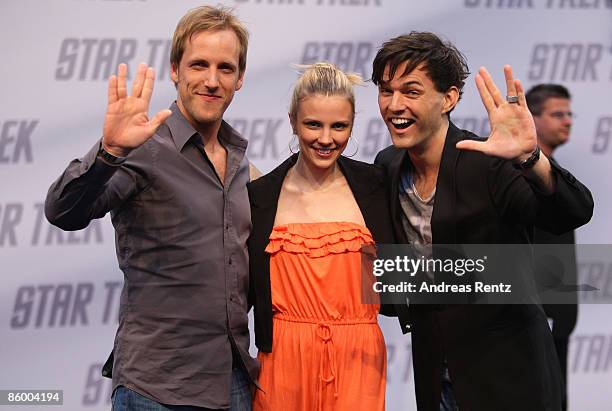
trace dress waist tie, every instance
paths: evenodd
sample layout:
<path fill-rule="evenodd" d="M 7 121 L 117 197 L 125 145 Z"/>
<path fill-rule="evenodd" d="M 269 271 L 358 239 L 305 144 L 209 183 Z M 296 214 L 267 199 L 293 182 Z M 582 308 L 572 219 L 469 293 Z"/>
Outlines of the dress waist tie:
<path fill-rule="evenodd" d="M 317 323 L 316 333 L 323 345 L 319 363 L 319 380 L 317 393 L 318 401 L 318 411 L 322 411 L 323 407 L 323 390 L 325 389 L 326 385 L 332 382 L 334 383 L 334 398 L 337 398 L 338 394 L 337 368 L 336 359 L 336 354 L 332 338 L 333 332 L 329 324 L 323 323 Z"/>
<path fill-rule="evenodd" d="M 273 318 L 279 320 L 302 323 L 316 324 L 316 334 L 322 346 L 319 364 L 319 380 L 317 384 L 317 411 L 323 411 L 323 392 L 328 383 L 334 383 L 334 398 L 338 397 L 337 365 L 336 356 L 336 351 L 333 342 L 333 326 L 337 326 L 361 324 L 377 324 L 376 318 L 359 318 L 355 319 L 323 321 L 316 319 L 303 318 L 291 316 L 279 313 L 276 313 Z"/>

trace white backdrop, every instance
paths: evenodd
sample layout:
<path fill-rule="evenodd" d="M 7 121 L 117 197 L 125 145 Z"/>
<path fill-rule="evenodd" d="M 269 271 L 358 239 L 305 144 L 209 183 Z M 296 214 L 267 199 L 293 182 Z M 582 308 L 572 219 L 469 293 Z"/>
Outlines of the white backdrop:
<path fill-rule="evenodd" d="M 155 66 L 158 76 L 151 111 L 168 107 L 176 95 L 168 76 L 169 42 L 177 21 L 190 7 L 217 2 L 146 0 L 3 0 L 0 4 L 0 48 L 5 57 L 0 69 L 0 280 L 1 389 L 63 389 L 65 410 L 109 410 L 110 382 L 100 377 L 100 366 L 112 348 L 122 276 L 116 263 L 113 232 L 108 217 L 70 235 L 48 225 L 41 210 L 47 188 L 72 158 L 82 156 L 100 135 L 106 94 L 106 80 L 119 62 L 127 62 L 132 73 L 140 60 Z M 502 85 L 502 65 L 509 62 L 527 87 L 540 82 L 560 82 L 571 89 L 576 118 L 570 142 L 556 154 L 559 161 L 591 188 L 597 203 L 592 223 L 577 232 L 578 243 L 609 244 L 612 221 L 609 217 L 612 199 L 607 183 L 612 169 L 612 107 L 610 102 L 612 79 L 612 2 L 608 0 L 447 0 L 419 1 L 381 0 L 228 0 L 222 3 L 235 7 L 252 32 L 245 83 L 225 117 L 250 140 L 248 156 L 263 171 L 269 171 L 288 155 L 290 131 L 286 113 L 291 87 L 296 75 L 290 64 L 328 60 L 369 77 L 373 55 L 384 40 L 411 30 L 431 30 L 454 42 L 466 54 L 472 73 L 484 64 Z M 612 306 L 581 305 L 578 324 L 570 348 L 570 410 L 610 410 L 612 377 Z M 389 352 L 388 410 L 415 410 L 409 337 L 401 336 L 397 322 L 381 319 Z M 358 89 L 355 135 L 360 146 L 356 157 L 369 162 L 390 140 L 378 115 L 375 86 L 370 84 Z M 470 75 L 462 102 L 451 117 L 457 125 L 486 135 L 486 115 Z M 612 266 L 607 261 L 581 261 L 581 275 L 588 272 L 603 292 L 612 295 Z"/>

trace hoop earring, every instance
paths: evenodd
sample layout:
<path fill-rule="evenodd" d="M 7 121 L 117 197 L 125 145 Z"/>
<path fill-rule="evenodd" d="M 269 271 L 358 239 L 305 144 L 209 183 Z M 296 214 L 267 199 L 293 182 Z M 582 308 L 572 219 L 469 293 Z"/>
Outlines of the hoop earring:
<path fill-rule="evenodd" d="M 345 157 L 347 157 L 351 158 L 355 156 L 358 153 L 359 149 L 357 139 L 355 138 L 351 135 L 349 138 L 349 144 L 351 140 L 353 140 L 355 147 L 355 151 L 353 154 L 349 155 L 345 155 Z M 347 142 L 347 146 L 348 148 L 348 144 Z"/>
<path fill-rule="evenodd" d="M 297 135 L 295 133 L 293 134 L 288 146 L 290 153 L 293 154 L 299 153 L 299 142 L 295 151 L 292 148 L 292 143 L 297 139 Z"/>

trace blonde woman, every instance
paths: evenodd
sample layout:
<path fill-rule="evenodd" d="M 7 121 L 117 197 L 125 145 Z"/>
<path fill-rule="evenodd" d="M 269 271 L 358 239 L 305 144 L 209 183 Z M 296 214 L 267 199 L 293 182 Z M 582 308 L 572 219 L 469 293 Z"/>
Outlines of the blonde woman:
<path fill-rule="evenodd" d="M 388 208 L 388 197 L 383 185 L 384 173 L 378 167 L 342 156 L 351 136 L 355 114 L 354 84 L 360 82 L 359 76 L 346 74 L 331 64 L 317 63 L 305 69 L 295 85 L 289 113 L 290 122 L 299 143 L 299 151 L 270 173 L 248 185 L 253 227 L 249 242 L 250 264 L 250 296 L 255 308 L 255 335 L 262 367 L 254 400 L 254 410 L 383 410 L 385 398 L 386 356 L 384 339 L 377 323 L 379 304 L 364 304 L 361 299 L 361 246 L 394 242 Z"/>

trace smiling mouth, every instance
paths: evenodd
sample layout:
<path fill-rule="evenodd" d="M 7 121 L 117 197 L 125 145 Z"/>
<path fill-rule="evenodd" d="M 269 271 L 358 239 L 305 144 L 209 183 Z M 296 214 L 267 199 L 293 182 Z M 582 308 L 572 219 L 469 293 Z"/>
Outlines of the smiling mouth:
<path fill-rule="evenodd" d="M 409 127 L 416 122 L 415 121 L 414 119 L 400 118 L 391 118 L 390 122 L 396 129 L 401 130 L 407 129 Z"/>
<path fill-rule="evenodd" d="M 212 94 L 200 93 L 196 93 L 198 96 L 210 99 L 219 99 L 222 97 L 217 95 Z"/>
<path fill-rule="evenodd" d="M 320 156 L 327 157 L 331 155 L 333 151 L 337 150 L 337 147 L 333 148 L 327 148 L 313 147 L 313 148 Z"/>

